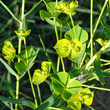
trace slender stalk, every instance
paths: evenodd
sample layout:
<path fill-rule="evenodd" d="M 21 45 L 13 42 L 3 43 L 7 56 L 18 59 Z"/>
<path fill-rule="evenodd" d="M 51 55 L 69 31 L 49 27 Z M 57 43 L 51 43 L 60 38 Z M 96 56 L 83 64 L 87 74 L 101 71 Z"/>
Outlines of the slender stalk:
<path fill-rule="evenodd" d="M 0 0 L 0 2 L 2 5 L 11 15 L 18 23 L 20 23 L 22 22 L 18 19 L 16 17 L 8 7 Z"/>
<path fill-rule="evenodd" d="M 101 90 L 110 91 L 110 89 L 98 87 L 91 86 L 85 85 L 82 84 L 83 87 L 91 88 Z"/>
<path fill-rule="evenodd" d="M 106 7 L 108 0 L 105 0 L 105 2 L 102 9 L 97 21 L 95 27 L 93 31 L 92 38 L 93 38 L 99 24 L 103 13 Z M 88 48 L 90 47 L 90 43 L 89 41 Z"/>
<path fill-rule="evenodd" d="M 38 94 L 40 102 L 41 105 L 42 103 L 42 102 L 40 90 L 39 85 L 37 85 Z"/>
<path fill-rule="evenodd" d="M 96 23 L 95 27 L 93 31 L 92 38 L 93 39 L 95 33 L 98 26 L 103 13 L 107 4 L 108 0 L 106 0 L 104 4 L 100 14 Z M 82 60 L 80 64 L 80 68 L 81 67 L 85 59 L 86 55 L 86 53 L 85 53 Z M 91 41 L 89 41 L 87 48 L 91 47 L 90 46 Z"/>
<path fill-rule="evenodd" d="M 63 27 L 60 27 L 60 38 L 61 40 L 62 36 Z"/>
<path fill-rule="evenodd" d="M 65 73 L 65 68 L 63 58 L 61 56 L 61 61 L 63 70 Z"/>
<path fill-rule="evenodd" d="M 36 96 L 33 84 L 32 85 L 32 80 L 31 75 L 29 70 L 28 69 L 28 74 L 31 86 L 34 98 L 36 107 L 38 107 Z"/>
<path fill-rule="evenodd" d="M 93 34 L 92 36 L 93 30 L 93 0 L 91 0 L 91 8 L 90 21 L 90 33 L 91 41 L 90 39 L 91 43 L 91 58 L 93 55 L 93 36 L 92 38 Z"/>
<path fill-rule="evenodd" d="M 17 76 L 16 83 L 16 99 L 20 98 L 19 97 L 19 82 L 20 78 L 18 77 Z M 18 104 L 15 104 L 15 110 L 17 110 Z"/>
<path fill-rule="evenodd" d="M 28 15 L 39 5 L 39 4 L 43 1 L 41 0 L 33 6 L 24 16 L 24 17 Z"/>
<path fill-rule="evenodd" d="M 24 40 L 25 50 L 27 62 L 26 62 L 28 66 L 28 56 L 26 44 L 26 38 L 24 38 Z"/>
<path fill-rule="evenodd" d="M 24 13 L 25 5 L 25 0 L 22 0 L 22 12 L 21 16 L 20 29 L 22 29 L 23 22 L 22 22 L 24 17 Z M 20 98 L 19 97 L 19 82 L 20 78 L 18 77 L 16 81 L 16 99 Z M 18 55 L 21 51 L 21 47 L 22 39 L 20 37 L 17 39 L 19 39 L 18 43 L 19 41 L 18 46 Z M 16 103 L 15 106 L 15 110 L 17 110 L 18 105 Z M 18 62 L 20 62 L 20 59 L 18 57 Z"/>
<path fill-rule="evenodd" d="M 74 22 L 72 18 L 72 15 L 71 14 L 69 15 L 72 23 L 74 33 L 75 37 L 76 40 L 77 38 L 75 27 Z"/>
<path fill-rule="evenodd" d="M 62 57 L 58 56 L 57 65 L 57 72 L 59 72 L 60 60 L 60 58 Z"/>
<path fill-rule="evenodd" d="M 33 84 L 32 85 L 32 80 L 30 72 L 30 70 L 28 70 L 28 74 L 31 85 L 32 90 L 35 102 L 36 106 L 37 108 L 38 106 L 36 96 Z M 28 66 L 28 56 L 26 44 L 26 39 L 24 38 L 25 51 L 26 53 L 27 64 Z"/>
<path fill-rule="evenodd" d="M 57 28 L 56 22 L 56 18 L 54 17 L 55 29 L 56 36 L 57 42 L 59 40 Z"/>
<path fill-rule="evenodd" d="M 81 70 L 83 71 L 84 70 L 88 70 L 89 66 L 94 62 L 97 57 L 101 57 L 100 56 L 105 50 L 106 49 L 110 46 L 110 39 L 107 44 L 100 49 L 89 61 Z"/>

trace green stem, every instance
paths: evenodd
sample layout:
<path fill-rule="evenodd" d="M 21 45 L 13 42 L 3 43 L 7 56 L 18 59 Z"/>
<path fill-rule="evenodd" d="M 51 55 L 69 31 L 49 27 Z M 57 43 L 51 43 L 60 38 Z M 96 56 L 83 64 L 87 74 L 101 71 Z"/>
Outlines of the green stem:
<path fill-rule="evenodd" d="M 36 106 L 37 108 L 38 106 L 36 96 L 33 84 L 32 85 L 32 80 L 30 72 L 30 70 L 28 70 L 28 74 L 31 85 L 32 90 L 35 102 Z M 26 39 L 24 38 L 25 51 L 26 53 L 27 64 L 28 66 L 28 55 L 26 45 Z"/>
<path fill-rule="evenodd" d="M 31 85 L 32 90 L 35 102 L 36 107 L 38 107 L 36 96 L 33 84 L 32 85 L 32 80 L 31 75 L 29 70 L 28 69 L 28 74 Z"/>
<path fill-rule="evenodd" d="M 24 40 L 25 50 L 27 62 L 26 62 L 28 66 L 28 56 L 26 44 L 26 38 L 24 38 Z"/>
<path fill-rule="evenodd" d="M 65 72 L 65 68 L 63 58 L 61 56 L 61 60 L 63 71 L 64 72 Z"/>
<path fill-rule="evenodd" d="M 22 29 L 23 21 L 22 23 L 24 16 L 24 12 L 25 4 L 25 0 L 22 0 L 22 12 L 21 16 L 20 29 Z M 16 99 L 18 99 L 19 95 L 19 82 L 20 78 L 17 78 L 16 83 Z M 18 55 L 21 51 L 21 45 L 22 41 L 21 37 L 17 38 L 19 39 L 18 50 Z M 15 110 L 17 110 L 18 105 L 16 103 L 15 106 Z M 18 57 L 18 62 L 20 62 L 20 59 Z"/>
<path fill-rule="evenodd" d="M 41 0 L 33 6 L 24 16 L 24 17 L 28 15 L 39 5 L 39 4 L 43 1 Z"/>
<path fill-rule="evenodd" d="M 72 24 L 75 37 L 76 40 L 77 38 L 75 27 L 73 19 L 72 20 L 72 16 L 73 15 L 69 14 Z"/>
<path fill-rule="evenodd" d="M 85 85 L 82 84 L 83 87 L 91 88 L 101 90 L 110 91 L 110 89 L 98 87 L 91 86 Z"/>
<path fill-rule="evenodd" d="M 17 22 L 21 23 L 22 22 L 18 19 L 16 17 L 8 7 L 0 0 L 0 2 L 2 5 L 11 15 Z"/>
<path fill-rule="evenodd" d="M 97 21 L 94 29 L 92 35 L 92 40 L 93 38 L 95 33 L 98 26 L 103 13 L 107 4 L 108 0 L 106 0 L 104 4 L 100 14 Z M 85 53 L 81 62 L 80 67 L 81 67 L 85 59 L 86 55 L 86 53 Z M 91 39 L 90 40 L 87 47 L 88 49 L 90 47 Z"/>
<path fill-rule="evenodd" d="M 19 82 L 20 78 L 18 77 L 17 76 L 16 83 L 16 99 L 20 98 L 19 97 Z M 17 110 L 18 104 L 15 104 L 15 110 Z"/>
<path fill-rule="evenodd" d="M 62 57 L 58 56 L 57 65 L 57 72 L 59 72 L 60 60 L 60 58 Z"/>
<path fill-rule="evenodd" d="M 37 85 L 38 94 L 40 102 L 41 105 L 42 103 L 42 102 L 40 90 L 39 85 Z"/>
<path fill-rule="evenodd" d="M 59 40 L 57 28 L 56 22 L 56 18 L 54 17 L 55 29 L 56 36 L 57 42 Z"/>
<path fill-rule="evenodd" d="M 61 40 L 62 36 L 63 27 L 60 27 L 60 38 Z"/>
<path fill-rule="evenodd" d="M 84 70 L 88 70 L 90 65 L 94 62 L 97 57 L 101 57 L 100 56 L 105 50 L 106 49 L 110 46 L 110 39 L 107 44 L 100 49 L 89 61 L 81 70 L 83 71 Z"/>
<path fill-rule="evenodd" d="M 92 36 L 93 30 L 93 0 L 91 0 L 91 8 L 90 21 L 90 31 L 91 41 L 90 39 L 91 45 L 91 58 L 93 55 L 93 36 L 92 38 L 93 34 Z"/>
<path fill-rule="evenodd" d="M 108 0 L 105 0 L 105 2 L 102 9 L 97 21 L 95 27 L 93 31 L 92 38 L 93 38 L 98 26 L 100 22 L 100 20 L 104 11 L 107 4 Z M 88 49 L 90 46 L 90 42 L 89 40 Z"/>

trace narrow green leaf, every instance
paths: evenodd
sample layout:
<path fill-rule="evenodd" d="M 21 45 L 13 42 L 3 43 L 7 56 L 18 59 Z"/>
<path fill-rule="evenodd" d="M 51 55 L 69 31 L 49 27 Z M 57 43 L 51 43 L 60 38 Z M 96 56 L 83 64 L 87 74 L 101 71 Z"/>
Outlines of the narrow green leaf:
<path fill-rule="evenodd" d="M 101 19 L 101 23 L 103 27 L 110 31 L 110 25 L 106 24 L 103 19 Z"/>
<path fill-rule="evenodd" d="M 18 76 L 16 72 L 5 62 L 1 57 L 0 60 L 2 62 L 9 72 L 17 78 Z"/>
<path fill-rule="evenodd" d="M 4 101 L 10 103 L 22 105 L 30 107 L 34 109 L 36 108 L 35 104 L 32 102 L 27 100 L 21 99 L 14 99 L 1 96 L 0 97 L 0 101 Z"/>
<path fill-rule="evenodd" d="M 105 28 L 104 33 L 109 40 L 110 38 L 110 30 L 106 30 Z"/>
<path fill-rule="evenodd" d="M 40 41 L 43 47 L 45 53 L 50 63 L 51 61 L 52 63 L 52 68 L 54 73 L 56 73 L 57 72 L 52 60 L 47 51 L 42 39 L 40 35 L 39 34 Z"/>
<path fill-rule="evenodd" d="M 104 80 L 103 73 L 101 71 L 101 63 L 99 59 L 96 59 L 94 63 L 94 66 L 95 70 L 100 82 L 101 82 L 102 86 L 104 84 Z"/>
<path fill-rule="evenodd" d="M 49 106 L 50 108 L 57 100 L 58 102 L 59 96 L 55 94 L 53 94 L 46 100 L 37 108 L 34 110 L 47 110 Z"/>

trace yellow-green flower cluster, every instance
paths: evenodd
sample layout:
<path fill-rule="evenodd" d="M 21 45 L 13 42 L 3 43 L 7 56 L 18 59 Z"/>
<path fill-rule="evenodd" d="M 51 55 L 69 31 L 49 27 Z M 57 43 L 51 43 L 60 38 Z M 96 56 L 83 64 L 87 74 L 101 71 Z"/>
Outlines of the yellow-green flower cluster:
<path fill-rule="evenodd" d="M 16 51 L 11 43 L 12 42 L 6 41 L 4 44 L 3 48 L 2 49 L 2 53 L 6 55 L 6 56 L 3 57 L 9 61 L 13 61 L 14 58 L 16 54 Z"/>
<path fill-rule="evenodd" d="M 64 57 L 68 57 L 68 56 L 72 59 L 73 59 L 79 56 L 82 50 L 82 43 L 76 39 L 75 39 L 72 41 L 70 41 L 66 39 L 61 39 L 63 40 L 59 40 L 54 47 L 58 54 L 60 56 Z"/>
<path fill-rule="evenodd" d="M 36 69 L 33 75 L 32 83 L 33 82 L 35 84 L 40 84 L 45 81 L 48 76 L 50 75 L 51 67 L 51 62 L 44 61 L 43 63 L 42 61 L 42 67 L 41 65 L 42 70 L 38 69 Z"/>
<path fill-rule="evenodd" d="M 77 6 L 78 8 L 78 2 L 79 1 L 75 0 L 75 2 L 72 1 L 70 4 L 67 2 L 62 3 L 56 6 L 56 11 L 60 12 L 61 13 L 70 14 L 74 15 L 75 13 L 75 11 L 74 11 Z"/>
<path fill-rule="evenodd" d="M 17 35 L 23 38 L 25 38 L 30 35 L 31 31 L 30 29 L 26 31 L 25 31 L 22 29 L 19 30 L 14 32 L 17 34 Z"/>
<path fill-rule="evenodd" d="M 81 103 L 83 103 L 87 105 L 91 105 L 93 100 L 94 94 L 94 92 L 91 92 L 88 88 L 84 88 L 80 90 L 78 94 L 74 94 L 68 99 L 67 104 L 68 102 L 68 107 L 70 107 L 75 110 L 80 110 L 81 108 Z"/>

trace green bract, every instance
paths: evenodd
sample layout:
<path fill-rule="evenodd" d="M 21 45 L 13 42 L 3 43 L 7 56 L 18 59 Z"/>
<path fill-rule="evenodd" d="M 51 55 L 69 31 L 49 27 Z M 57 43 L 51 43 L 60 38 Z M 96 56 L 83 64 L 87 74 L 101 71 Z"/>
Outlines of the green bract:
<path fill-rule="evenodd" d="M 11 43 L 12 42 L 6 41 L 4 44 L 4 45 L 2 49 L 2 53 L 6 55 L 6 56 L 3 57 L 9 61 L 13 61 L 14 57 L 15 57 L 16 51 Z"/>
<path fill-rule="evenodd" d="M 73 59 L 79 56 L 82 50 L 82 43 L 76 39 L 75 38 L 72 42 L 72 47 L 71 52 L 69 56 L 72 60 Z"/>
<path fill-rule="evenodd" d="M 30 35 L 31 31 L 30 29 L 26 31 L 25 31 L 22 29 L 19 30 L 14 32 L 17 34 L 17 35 L 23 37 L 21 38 L 25 38 Z"/>
<path fill-rule="evenodd" d="M 78 98 L 78 96 L 79 95 L 75 94 L 73 95 L 69 98 L 67 102 L 68 106 L 69 107 L 70 107 L 75 110 L 80 110 L 81 108 L 81 103 Z"/>
<path fill-rule="evenodd" d="M 56 44 L 55 47 L 54 47 L 59 55 L 60 56 L 64 57 L 68 57 L 68 56 L 72 59 L 73 59 L 80 55 L 80 54 L 82 50 L 82 43 L 76 39 L 75 39 L 72 41 L 70 41 L 66 39 L 61 39 L 63 40 L 59 40 Z"/>
<path fill-rule="evenodd" d="M 40 84 L 45 81 L 48 76 L 49 76 L 51 68 L 51 62 L 44 61 L 43 63 L 42 61 L 42 67 L 41 65 L 42 70 L 38 69 L 36 69 L 33 75 L 32 83 L 33 82 L 35 84 Z"/>
<path fill-rule="evenodd" d="M 73 94 L 67 101 L 68 107 L 70 107 L 75 110 L 80 110 L 81 108 L 81 102 L 87 105 L 91 105 L 93 100 L 94 93 L 92 92 L 87 88 L 83 88 L 81 89 L 80 89 L 78 94 Z"/>
<path fill-rule="evenodd" d="M 69 55 L 72 47 L 70 46 L 72 46 L 70 41 L 66 39 L 61 39 L 63 40 L 59 40 L 56 44 L 55 47 L 54 47 L 57 52 L 59 55 L 59 56 L 66 57 Z"/>
<path fill-rule="evenodd" d="M 93 100 L 94 94 L 94 92 L 92 92 L 87 88 L 84 89 L 84 88 L 80 90 L 79 91 L 80 96 L 81 95 L 83 99 L 82 102 L 86 104 L 87 105 L 91 105 Z"/>
<path fill-rule="evenodd" d="M 70 4 L 67 2 L 62 3 L 58 5 L 57 4 L 56 11 L 57 11 L 61 13 L 70 14 L 74 15 L 75 13 L 75 11 L 74 11 L 77 6 L 78 8 L 78 2 L 79 1 L 75 0 L 75 2 L 72 1 Z"/>

